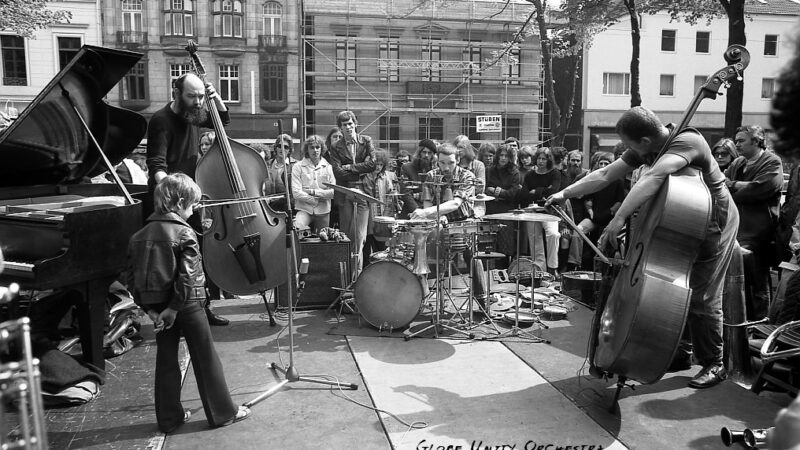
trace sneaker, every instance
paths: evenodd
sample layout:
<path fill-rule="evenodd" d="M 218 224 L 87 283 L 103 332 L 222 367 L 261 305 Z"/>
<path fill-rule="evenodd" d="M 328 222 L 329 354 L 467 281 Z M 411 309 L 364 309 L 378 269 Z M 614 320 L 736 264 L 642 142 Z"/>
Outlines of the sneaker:
<path fill-rule="evenodd" d="M 694 377 L 689 381 L 688 386 L 693 388 L 700 389 L 712 387 L 718 384 L 727 378 L 727 373 L 725 367 L 721 364 L 714 364 L 712 365 L 706 366 Z"/>

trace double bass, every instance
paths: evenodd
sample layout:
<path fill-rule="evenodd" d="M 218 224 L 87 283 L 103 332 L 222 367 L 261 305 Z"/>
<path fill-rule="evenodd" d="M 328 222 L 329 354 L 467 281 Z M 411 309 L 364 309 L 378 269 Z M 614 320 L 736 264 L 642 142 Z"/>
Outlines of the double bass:
<path fill-rule="evenodd" d="M 646 384 L 658 381 L 667 370 L 678 347 L 687 318 L 691 293 L 689 277 L 712 214 L 710 193 L 698 168 L 688 166 L 667 177 L 654 199 L 642 206 L 629 240 L 627 252 L 606 301 L 598 306 L 590 336 L 589 351 L 590 372 L 600 376 L 618 375 L 621 382 L 630 379 Z M 723 55 L 728 65 L 712 74 L 699 89 L 690 105 L 658 154 L 656 160 L 664 154 L 675 137 L 686 128 L 702 100 L 706 98 L 715 99 L 721 86 L 729 86 L 734 79 L 739 80 L 750 59 L 748 51 L 741 45 L 731 45 Z"/>
<path fill-rule="evenodd" d="M 287 281 L 286 250 L 286 214 L 272 209 L 263 195 L 263 187 L 268 175 L 266 163 L 259 153 L 247 146 L 228 138 L 213 99 L 206 97 L 206 105 L 214 126 L 217 138 L 212 146 L 199 160 L 196 169 L 196 181 L 203 193 L 204 200 L 216 201 L 216 205 L 205 208 L 211 219 L 211 226 L 203 234 L 203 259 L 206 272 L 210 279 L 223 290 L 239 295 L 262 293 Z M 196 74 L 205 82 L 205 71 L 197 53 L 197 46 L 192 40 L 185 49 L 190 53 Z"/>

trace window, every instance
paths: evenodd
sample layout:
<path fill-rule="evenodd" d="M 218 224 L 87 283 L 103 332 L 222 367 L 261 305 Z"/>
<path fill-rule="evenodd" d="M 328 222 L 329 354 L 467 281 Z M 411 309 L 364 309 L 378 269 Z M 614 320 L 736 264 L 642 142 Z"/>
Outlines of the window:
<path fill-rule="evenodd" d="M 221 100 L 225 102 L 240 102 L 239 85 L 239 65 L 219 65 L 219 87 L 218 89 Z"/>
<path fill-rule="evenodd" d="M 469 77 L 470 83 L 477 84 L 482 83 L 479 77 L 482 59 L 482 53 L 481 49 L 477 43 L 471 42 L 469 47 L 465 48 L 463 52 L 463 60 L 472 63 L 472 68 L 465 70 L 465 77 Z"/>
<path fill-rule="evenodd" d="M 356 44 L 354 41 L 344 40 L 336 41 L 336 60 L 337 80 L 343 80 L 347 78 L 346 74 L 352 76 L 356 75 L 356 58 L 357 54 L 356 49 Z"/>
<path fill-rule="evenodd" d="M 710 32 L 704 31 L 696 31 L 696 53 L 710 53 Z"/>
<path fill-rule="evenodd" d="M 273 2 L 268 2 L 263 5 L 262 13 L 263 27 L 263 34 L 271 36 L 278 35 L 282 35 L 282 7 L 279 3 Z"/>
<path fill-rule="evenodd" d="M 419 131 L 418 136 L 419 140 L 426 139 L 431 139 L 440 141 L 444 141 L 444 135 L 443 118 L 430 118 L 420 117 L 418 122 L 419 126 Z"/>
<path fill-rule="evenodd" d="M 396 42 L 385 43 L 379 44 L 379 69 L 380 81 L 399 81 L 399 68 L 397 64 L 399 57 L 399 44 Z"/>
<path fill-rule="evenodd" d="M 171 98 L 172 88 L 174 85 L 174 81 L 182 75 L 186 73 L 191 72 L 191 68 L 190 64 L 170 64 L 170 88 L 169 90 Z"/>
<path fill-rule="evenodd" d="M 502 136 L 521 136 L 521 118 L 513 118 L 503 117 L 503 132 Z"/>
<path fill-rule="evenodd" d="M 146 89 L 147 85 L 147 70 L 145 61 L 140 60 L 126 75 L 121 84 L 122 94 L 122 101 L 140 101 L 147 100 L 147 93 Z"/>
<path fill-rule="evenodd" d="M 164 7 L 165 29 L 164 34 L 167 36 L 194 36 L 194 31 L 193 27 L 194 19 L 194 0 L 164 0 Z"/>
<path fill-rule="evenodd" d="M 630 73 L 609 73 L 607 72 L 603 74 L 603 95 L 630 95 Z"/>
<path fill-rule="evenodd" d="M 761 99 L 770 99 L 773 97 L 775 89 L 775 84 L 776 80 L 773 78 L 763 78 L 762 80 L 761 95 Z"/>
<path fill-rule="evenodd" d="M 379 119 L 379 138 L 382 143 L 384 148 L 388 148 L 392 154 L 396 154 L 396 152 L 400 150 L 400 144 L 396 142 L 388 142 L 391 141 L 396 141 L 400 139 L 399 116 L 381 116 Z"/>
<path fill-rule="evenodd" d="M 675 52 L 676 34 L 676 30 L 662 30 L 661 47 L 661 51 L 670 52 Z"/>
<path fill-rule="evenodd" d="M 286 96 L 285 92 L 286 88 L 286 66 L 279 64 L 267 64 L 262 67 L 262 100 L 266 102 L 284 102 Z"/>
<path fill-rule="evenodd" d="M 243 6 L 241 1 L 237 0 L 214 0 L 213 7 L 214 37 L 230 37 L 243 38 Z"/>
<path fill-rule="evenodd" d="M 57 37 L 58 52 L 59 58 L 59 68 L 62 69 L 70 62 L 80 49 L 81 45 L 81 37 Z"/>
<path fill-rule="evenodd" d="M 659 95 L 664 96 L 674 96 L 674 87 L 675 75 L 668 74 L 661 74 L 660 77 L 660 82 Z"/>
<path fill-rule="evenodd" d="M 19 36 L 4 35 L 0 37 L 0 52 L 2 55 L 2 65 L 3 75 L 2 84 L 6 86 L 27 86 L 27 70 L 24 38 Z"/>
<path fill-rule="evenodd" d="M 764 56 L 777 56 L 778 35 L 765 35 L 764 46 Z"/>
<path fill-rule="evenodd" d="M 441 45 L 437 43 L 433 40 L 429 40 L 425 46 L 422 49 L 421 59 L 430 62 L 424 70 L 423 75 L 427 81 L 441 81 L 441 72 L 439 63 L 441 59 Z"/>
<path fill-rule="evenodd" d="M 708 78 L 707 76 L 701 75 L 696 75 L 694 76 L 694 80 L 693 93 L 697 93 L 701 86 L 703 86 L 706 82 Z"/>
<path fill-rule="evenodd" d="M 505 66 L 503 76 L 507 79 L 503 82 L 514 85 L 518 85 L 520 82 L 520 49 L 511 49 L 508 54 L 509 60 L 507 65 Z"/>
<path fill-rule="evenodd" d="M 129 32 L 139 32 L 143 31 L 142 22 L 142 0 L 122 0 L 122 31 Z"/>
<path fill-rule="evenodd" d="M 476 123 L 476 119 L 473 115 L 473 117 L 462 117 L 462 130 L 461 134 L 466 135 L 472 142 L 476 142 L 482 140 L 482 134 L 477 132 Z"/>

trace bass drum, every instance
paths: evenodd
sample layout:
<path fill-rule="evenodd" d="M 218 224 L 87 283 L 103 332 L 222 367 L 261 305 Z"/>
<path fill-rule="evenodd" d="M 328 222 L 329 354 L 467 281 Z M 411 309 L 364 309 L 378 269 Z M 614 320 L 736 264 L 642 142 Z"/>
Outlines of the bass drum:
<path fill-rule="evenodd" d="M 395 261 L 386 260 L 376 262 L 368 266 L 359 274 L 354 287 L 354 298 L 360 314 L 367 322 L 380 330 L 389 330 L 400 329 L 408 326 L 417 315 L 421 309 L 423 297 L 423 288 L 420 279 L 410 270 L 402 264 Z"/>

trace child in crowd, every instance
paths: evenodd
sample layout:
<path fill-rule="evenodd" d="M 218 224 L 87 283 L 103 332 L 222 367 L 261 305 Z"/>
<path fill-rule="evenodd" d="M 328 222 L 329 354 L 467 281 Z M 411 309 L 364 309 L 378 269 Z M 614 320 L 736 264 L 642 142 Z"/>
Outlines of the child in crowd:
<path fill-rule="evenodd" d="M 215 349 L 208 322 L 203 307 L 205 300 L 205 279 L 200 251 L 196 233 L 186 221 L 192 214 L 201 197 L 200 188 L 185 174 L 177 173 L 166 176 L 154 189 L 155 212 L 147 219 L 147 224 L 131 237 L 128 250 L 128 287 L 135 301 L 148 315 L 155 325 L 157 349 L 155 379 L 155 407 L 158 426 L 163 433 L 171 432 L 190 419 L 190 411 L 183 409 L 180 398 L 181 375 L 178 357 L 178 348 L 181 335 L 185 337 L 207 421 L 213 427 L 225 426 L 246 419 L 251 412 L 247 407 L 234 405 L 226 383 L 221 362 Z"/>

